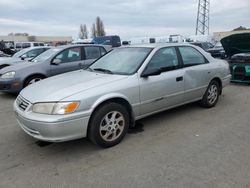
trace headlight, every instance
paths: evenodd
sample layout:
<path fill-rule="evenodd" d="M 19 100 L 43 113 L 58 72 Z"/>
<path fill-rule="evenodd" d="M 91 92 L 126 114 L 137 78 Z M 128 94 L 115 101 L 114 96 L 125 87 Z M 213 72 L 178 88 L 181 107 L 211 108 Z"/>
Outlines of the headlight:
<path fill-rule="evenodd" d="M 32 111 L 36 113 L 47 114 L 56 114 L 60 115 L 65 114 L 72 113 L 78 108 L 79 104 L 79 102 L 59 102 L 57 103 L 37 103 L 33 105 Z"/>
<path fill-rule="evenodd" d="M 13 71 L 9 72 L 8 72 L 2 75 L 1 78 L 6 79 L 14 78 L 15 74 L 15 72 Z"/>

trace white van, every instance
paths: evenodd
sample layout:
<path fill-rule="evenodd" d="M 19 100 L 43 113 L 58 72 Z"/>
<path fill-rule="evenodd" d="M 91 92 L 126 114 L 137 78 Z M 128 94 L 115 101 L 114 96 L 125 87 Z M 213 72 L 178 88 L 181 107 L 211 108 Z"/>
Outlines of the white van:
<path fill-rule="evenodd" d="M 44 46 L 46 45 L 42 42 L 15 42 L 14 45 L 14 49 L 15 51 L 19 51 L 25 48 L 34 47 L 40 46 Z"/>

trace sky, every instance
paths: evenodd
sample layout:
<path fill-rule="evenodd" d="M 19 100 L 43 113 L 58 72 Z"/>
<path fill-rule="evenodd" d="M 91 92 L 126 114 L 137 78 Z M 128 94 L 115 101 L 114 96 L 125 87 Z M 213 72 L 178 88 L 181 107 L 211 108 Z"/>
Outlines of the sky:
<path fill-rule="evenodd" d="M 106 34 L 110 35 L 114 34 L 119 35 L 124 39 L 128 39 L 132 37 L 147 37 L 164 36 L 172 34 L 180 34 L 185 36 L 194 35 L 195 31 L 198 4 L 198 0 L 101 0 L 97 1 L 83 0 L 0 0 L 0 35 L 6 35 L 13 32 L 28 33 L 32 35 L 59 36 L 71 36 L 75 38 L 78 36 L 80 24 L 86 24 L 89 31 L 92 24 L 95 20 L 96 16 L 100 16 L 104 23 Z M 210 34 L 217 31 L 224 31 L 231 30 L 237 27 L 242 26 L 250 28 L 250 0 L 210 0 Z"/>

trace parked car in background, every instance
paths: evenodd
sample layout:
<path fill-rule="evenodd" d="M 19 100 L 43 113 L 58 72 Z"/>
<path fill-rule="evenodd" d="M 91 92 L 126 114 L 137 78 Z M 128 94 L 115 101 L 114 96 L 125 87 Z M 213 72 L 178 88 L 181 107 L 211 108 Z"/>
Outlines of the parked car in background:
<path fill-rule="evenodd" d="M 232 76 L 232 82 L 246 83 L 250 84 L 250 33 L 240 33 L 242 34 L 237 34 L 231 35 L 222 39 L 221 42 L 229 59 L 230 68 Z"/>
<path fill-rule="evenodd" d="M 0 57 L 12 57 L 10 55 L 3 53 L 5 52 L 0 51 Z"/>
<path fill-rule="evenodd" d="M 201 48 L 205 51 L 207 51 L 209 49 L 214 47 L 214 45 L 212 43 L 208 42 L 190 42 L 190 44 L 197 46 L 199 46 Z"/>
<path fill-rule="evenodd" d="M 223 59 L 226 58 L 225 51 L 221 43 L 219 42 L 217 42 L 213 47 L 206 50 L 208 52 L 214 57 Z"/>
<path fill-rule="evenodd" d="M 25 87 L 36 82 L 48 77 L 54 76 L 63 73 L 76 70 L 85 68 L 98 58 L 107 53 L 105 46 L 99 45 L 68 45 L 66 46 L 60 46 L 52 48 L 46 51 L 35 58 L 28 62 L 16 64 L 15 66 L 11 66 L 5 67 L 0 70 L 0 91 L 15 93 L 19 92 Z"/>
<path fill-rule="evenodd" d="M 23 90 L 21 92 L 14 103 L 14 110 L 20 126 L 29 135 L 40 140 L 58 142 L 75 139 L 88 136 L 94 143 L 103 147 L 110 147 L 119 143 L 125 135 L 129 126 L 134 124 L 134 121 L 164 110 L 195 101 L 200 101 L 201 105 L 208 108 L 215 106 L 223 89 L 230 81 L 231 76 L 228 63 L 223 60 L 215 59 L 210 55 L 199 48 L 192 45 L 175 43 L 177 44 L 151 44 L 116 48 L 95 62 L 85 70 L 76 71 L 56 76 L 31 85 Z"/>
<path fill-rule="evenodd" d="M 113 36 L 106 36 L 94 37 L 92 41 L 91 42 L 91 43 L 96 44 L 109 45 L 113 47 L 113 48 L 115 47 L 119 47 L 121 46 L 121 42 L 120 37 L 116 35 L 111 35 Z"/>
<path fill-rule="evenodd" d="M 24 49 L 16 53 L 11 57 L 0 58 L 0 69 L 1 69 L 8 66 L 14 65 L 21 62 L 25 62 L 24 60 L 28 61 L 36 57 L 47 50 L 51 48 L 49 47 L 45 47 L 45 46 L 43 47 L 32 47 Z"/>
<path fill-rule="evenodd" d="M 15 51 L 19 51 L 26 48 L 40 46 L 44 46 L 46 45 L 42 42 L 15 42 L 13 47 Z"/>
<path fill-rule="evenodd" d="M 214 46 L 212 43 L 208 42 L 191 42 L 191 44 L 201 47 L 201 48 L 212 55 L 213 57 L 222 58 L 222 59 L 225 58 L 225 52 L 220 42 L 217 42 Z"/>

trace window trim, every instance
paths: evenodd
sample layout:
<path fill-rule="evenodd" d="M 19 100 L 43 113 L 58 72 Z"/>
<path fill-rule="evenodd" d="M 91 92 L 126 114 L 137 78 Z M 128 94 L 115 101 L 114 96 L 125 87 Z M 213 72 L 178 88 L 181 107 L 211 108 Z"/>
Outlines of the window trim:
<path fill-rule="evenodd" d="M 182 67 L 183 68 L 195 66 L 204 65 L 209 63 L 209 62 L 205 56 L 198 50 L 195 48 L 191 46 L 187 46 L 189 45 L 185 46 L 178 46 L 176 47 L 179 54 Z M 181 47 L 187 47 L 192 48 L 197 51 L 201 56 L 202 54 L 203 59 L 204 57 L 205 63 L 199 64 L 184 65 L 184 62 L 179 48 Z"/>

